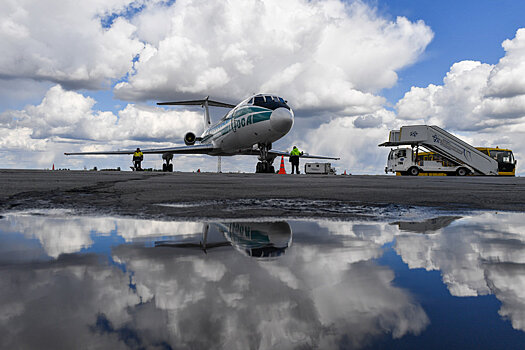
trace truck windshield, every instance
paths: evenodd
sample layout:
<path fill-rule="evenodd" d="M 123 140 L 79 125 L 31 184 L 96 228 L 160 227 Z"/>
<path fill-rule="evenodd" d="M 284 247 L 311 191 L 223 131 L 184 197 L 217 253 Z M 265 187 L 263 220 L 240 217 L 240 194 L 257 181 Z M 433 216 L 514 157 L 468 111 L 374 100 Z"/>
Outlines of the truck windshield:
<path fill-rule="evenodd" d="M 510 151 L 496 150 L 490 150 L 490 156 L 494 159 L 499 163 L 514 163 L 514 160 L 513 153 Z"/>

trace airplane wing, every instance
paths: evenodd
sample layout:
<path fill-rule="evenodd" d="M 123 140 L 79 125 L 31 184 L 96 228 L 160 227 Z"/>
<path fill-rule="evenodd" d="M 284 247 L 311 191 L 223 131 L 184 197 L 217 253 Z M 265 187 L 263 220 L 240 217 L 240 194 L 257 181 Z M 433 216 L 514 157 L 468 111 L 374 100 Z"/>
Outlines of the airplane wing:
<path fill-rule="evenodd" d="M 337 160 L 341 159 L 338 157 L 331 157 L 325 156 L 311 155 L 305 152 L 304 154 L 299 157 L 301 158 L 322 159 Z M 286 151 L 273 150 L 269 150 L 267 154 L 278 156 L 282 156 L 289 157 L 290 153 Z M 251 150 L 244 151 L 237 154 L 252 155 L 258 155 L 260 154 L 259 150 L 255 149 L 251 149 Z"/>
<path fill-rule="evenodd" d="M 323 156 L 311 155 L 305 152 L 299 157 L 302 158 L 322 159 L 339 160 L 340 158 L 338 157 L 333 157 Z M 285 151 L 271 150 L 267 152 L 270 154 L 273 154 L 279 156 L 290 156 L 290 153 Z"/>
<path fill-rule="evenodd" d="M 141 152 L 145 154 L 162 154 L 166 153 L 179 154 L 208 154 L 215 149 L 211 144 L 184 146 L 154 149 L 141 149 Z M 126 150 L 122 151 L 105 151 L 85 152 L 63 153 L 66 155 L 122 155 L 133 154 L 136 150 Z"/>

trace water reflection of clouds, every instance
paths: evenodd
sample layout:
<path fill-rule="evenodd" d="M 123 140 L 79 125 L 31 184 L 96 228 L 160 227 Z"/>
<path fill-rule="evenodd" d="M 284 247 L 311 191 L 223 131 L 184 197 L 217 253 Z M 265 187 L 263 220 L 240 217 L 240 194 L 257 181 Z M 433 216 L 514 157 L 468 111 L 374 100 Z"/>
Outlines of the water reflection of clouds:
<path fill-rule="evenodd" d="M 425 235 L 413 233 L 403 233 L 396 237 L 395 249 L 410 268 L 423 268 L 427 270 L 439 270 L 451 294 L 455 296 L 474 296 L 490 294 L 494 294 L 502 303 L 499 314 L 510 319 L 514 328 L 525 331 L 525 224 L 524 215 L 519 213 L 487 213 L 464 218 L 440 230 L 435 234 Z"/>
<path fill-rule="evenodd" d="M 114 233 L 128 242 L 142 238 L 164 236 L 176 234 L 181 237 L 193 235 L 202 231 L 202 224 L 194 222 L 184 222 L 162 221 L 121 218 L 95 217 L 78 216 L 69 211 L 59 210 L 54 210 L 43 212 L 27 212 L 4 215 L 4 219 L 0 220 L 0 231 L 22 234 L 25 238 L 38 239 L 48 256 L 56 258 L 61 254 L 74 253 L 93 245 L 93 235 L 100 236 L 108 236 Z"/>
<path fill-rule="evenodd" d="M 200 228 L 163 222 L 152 225 L 151 221 L 71 217 L 71 221 L 57 214 L 47 218 L 39 215 L 8 217 L 0 221 L 0 230 L 21 233 L 30 241 L 39 240 L 52 259 L 0 268 L 0 281 L 3 297 L 0 301 L 0 348 L 79 348 L 91 343 L 103 348 L 152 347 L 168 344 L 178 348 L 290 348 L 299 346 L 329 348 L 337 348 L 344 344 L 349 347 L 360 347 L 387 333 L 399 338 L 408 333 L 419 334 L 428 324 L 428 318 L 419 304 L 414 301 L 409 292 L 391 284 L 395 274 L 387 267 L 377 265 L 371 258 L 379 255 L 378 245 L 371 248 L 360 237 L 326 233 L 321 245 L 312 237 L 304 239 L 277 259 L 261 260 L 237 253 L 230 247 L 220 247 L 203 255 L 201 251 L 178 248 L 157 248 L 140 245 L 120 245 L 112 248 L 111 259 L 123 265 L 123 269 L 91 253 L 71 254 L 116 230 L 129 232 L 126 240 L 142 239 L 144 235 L 164 235 L 168 232 L 174 234 Z M 276 239 L 282 245 L 292 241 L 285 234 L 281 222 L 279 232 L 268 233 L 269 240 Z M 312 222 L 302 226 L 307 231 L 314 232 L 325 229 Z M 68 237 L 73 237 L 74 243 L 60 244 Z M 264 233 L 260 222 L 256 224 L 257 230 Z"/>
<path fill-rule="evenodd" d="M 420 222 L 399 222 L 394 225 L 382 223 L 323 222 L 319 225 L 326 227 L 331 233 L 358 238 L 369 243 L 364 245 L 369 251 L 362 250 L 359 258 L 365 260 L 367 255 L 371 259 L 381 255 L 381 247 L 386 243 L 395 242 L 395 249 L 410 269 L 421 268 L 441 271 L 442 279 L 453 296 L 473 296 L 493 294 L 501 301 L 500 315 L 509 318 L 516 329 L 525 330 L 525 224 L 524 215 L 520 213 L 485 213 L 466 217 L 446 217 L 427 219 Z"/>
<path fill-rule="evenodd" d="M 393 286 L 394 273 L 387 267 L 379 266 L 371 261 L 352 262 L 345 247 L 334 248 L 294 245 L 292 254 L 281 256 L 279 260 L 264 261 L 251 259 L 224 249 L 218 250 L 203 257 L 198 255 L 174 254 L 172 249 L 156 251 L 135 246 L 119 246 L 113 252 L 134 273 L 134 282 L 154 296 L 154 302 L 157 307 L 167 311 L 168 328 L 179 336 L 179 346 L 188 347 L 195 346 L 194 339 L 219 341 L 222 346 L 212 343 L 198 344 L 205 348 L 266 348 L 270 347 L 291 348 L 300 344 L 322 348 L 337 348 L 341 341 L 347 341 L 347 346 L 359 347 L 377 336 L 390 333 L 397 338 L 409 333 L 417 334 L 427 326 L 428 319 L 421 306 L 417 304 L 406 290 Z"/>
<path fill-rule="evenodd" d="M 393 285 L 394 273 L 388 266 L 380 266 L 373 260 L 382 256 L 385 244 L 394 242 L 394 249 L 410 267 L 441 271 L 442 277 L 453 296 L 494 294 L 501 302 L 500 315 L 509 318 L 515 328 L 525 330 L 525 222 L 522 214 L 488 214 L 404 224 L 399 223 L 323 221 L 317 222 L 292 222 L 294 245 L 290 247 L 292 230 L 287 223 L 250 223 L 210 225 L 220 227 L 221 237 L 242 252 L 262 244 L 266 238 L 287 251 L 271 260 L 252 259 L 249 254 L 240 254 L 229 246 L 220 246 L 203 254 L 201 250 L 122 244 L 111 248 L 111 259 L 125 268 L 114 265 L 94 254 L 74 254 L 92 245 L 102 236 L 115 235 L 127 242 L 170 236 L 185 242 L 201 240 L 202 223 L 69 216 L 69 212 L 55 212 L 50 215 L 6 215 L 0 222 L 0 253 L 8 253 L 14 249 L 20 254 L 31 252 L 30 256 L 49 255 L 51 259 L 22 259 L 13 265 L 18 256 L 6 255 L 0 261 L 0 348 L 79 348 L 89 344 L 113 348 L 163 346 L 209 348 L 290 348 L 298 346 L 326 348 L 350 347 L 357 348 L 370 344 L 387 332 L 397 339 L 407 334 L 418 334 L 430 324 L 426 313 L 408 291 Z M 246 240 L 246 232 L 259 233 L 256 245 Z M 219 236 L 211 234 L 210 239 L 216 242 Z"/>
<path fill-rule="evenodd" d="M 0 268 L 0 288 L 1 292 L 0 311 L 0 347 L 6 349 L 76 349 L 88 347 L 117 349 L 124 348 L 116 335 L 99 338 L 93 337 L 88 326 L 95 323 L 97 314 L 103 312 L 118 327 L 122 327 L 132 319 L 129 310 L 140 302 L 139 296 L 128 287 L 129 277 L 118 268 L 101 263 L 100 258 L 94 255 L 63 255 L 59 259 L 30 265 L 18 265 Z"/>

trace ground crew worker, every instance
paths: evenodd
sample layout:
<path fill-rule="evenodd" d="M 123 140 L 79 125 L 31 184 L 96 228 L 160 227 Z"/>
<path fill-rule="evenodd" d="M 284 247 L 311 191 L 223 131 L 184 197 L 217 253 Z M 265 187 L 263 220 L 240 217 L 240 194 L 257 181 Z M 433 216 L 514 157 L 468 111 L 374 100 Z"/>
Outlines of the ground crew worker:
<path fill-rule="evenodd" d="M 299 174 L 300 174 L 299 169 L 299 157 L 303 155 L 303 152 L 300 152 L 296 146 L 295 145 L 290 153 L 290 161 L 292 164 L 292 172 L 290 173 L 294 174 L 294 168 L 295 166 L 296 173 Z"/>
<path fill-rule="evenodd" d="M 142 170 L 141 167 L 141 163 L 143 160 L 143 154 L 140 149 L 141 148 L 137 148 L 133 155 L 134 169 L 136 171 Z"/>

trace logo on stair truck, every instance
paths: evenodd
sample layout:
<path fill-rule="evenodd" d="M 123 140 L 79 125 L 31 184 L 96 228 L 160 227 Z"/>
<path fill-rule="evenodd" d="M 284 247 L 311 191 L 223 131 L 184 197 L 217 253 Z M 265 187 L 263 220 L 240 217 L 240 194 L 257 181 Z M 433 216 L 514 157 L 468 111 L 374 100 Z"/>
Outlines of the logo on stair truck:
<path fill-rule="evenodd" d="M 472 156 L 470 152 L 464 148 L 446 139 L 441 138 L 437 135 L 435 134 L 431 137 L 433 137 L 433 142 L 439 144 L 443 147 L 452 151 L 460 155 L 463 155 L 465 158 L 471 160 Z"/>

